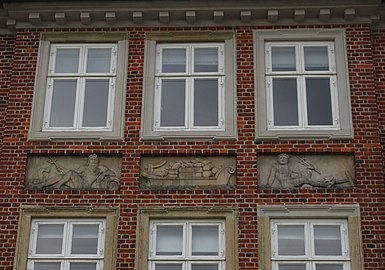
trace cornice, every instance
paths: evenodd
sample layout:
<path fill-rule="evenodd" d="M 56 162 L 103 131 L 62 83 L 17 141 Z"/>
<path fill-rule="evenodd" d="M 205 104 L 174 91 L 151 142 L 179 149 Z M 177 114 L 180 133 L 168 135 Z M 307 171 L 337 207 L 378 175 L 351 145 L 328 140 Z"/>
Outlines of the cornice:
<path fill-rule="evenodd" d="M 36 2 L 15 0 L 10 2 L 5 1 L 3 8 L 0 12 L 0 33 L 12 33 L 18 29 L 39 28 L 100 28 L 123 27 L 155 27 L 170 26 L 174 27 L 195 26 L 217 26 L 262 25 L 341 24 L 362 23 L 374 25 L 381 25 L 382 20 L 381 1 L 377 0 L 329 0 L 310 1 L 298 0 L 271 0 L 267 1 L 247 0 L 236 1 L 216 0 L 188 0 L 118 1 L 46 1 Z"/>

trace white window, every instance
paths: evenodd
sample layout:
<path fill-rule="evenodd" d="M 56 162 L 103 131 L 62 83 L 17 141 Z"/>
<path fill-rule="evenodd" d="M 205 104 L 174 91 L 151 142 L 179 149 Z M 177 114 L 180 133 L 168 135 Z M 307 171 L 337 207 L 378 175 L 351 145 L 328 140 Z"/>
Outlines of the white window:
<path fill-rule="evenodd" d="M 223 94 L 224 96 L 224 45 L 220 43 L 202 43 L 200 44 L 161 44 L 157 45 L 155 84 L 155 130 L 170 130 L 174 129 L 179 130 L 192 130 L 196 129 L 201 130 L 223 129 L 224 121 L 223 109 L 224 105 Z"/>
<path fill-rule="evenodd" d="M 52 44 L 51 49 L 47 82 L 46 98 L 44 116 L 43 131 L 56 130 L 112 130 L 113 122 L 113 107 L 116 72 L 116 60 L 117 44 Z"/>
<path fill-rule="evenodd" d="M 225 223 L 221 221 L 198 221 L 191 220 L 187 221 L 169 220 L 154 220 L 150 222 L 150 239 L 148 257 L 148 270 L 224 270 L 226 261 L 225 240 Z"/>
<path fill-rule="evenodd" d="M 268 105 L 268 129 L 339 129 L 338 102 L 334 48 L 333 42 L 266 42 L 266 82 Z"/>
<path fill-rule="evenodd" d="M 105 224 L 105 220 L 80 220 L 82 219 L 69 220 L 57 219 L 59 220 L 41 219 L 32 220 L 31 227 L 31 231 L 28 255 L 28 270 L 102 270 L 104 260 Z"/>
<path fill-rule="evenodd" d="M 338 29 L 301 29 L 297 30 L 254 30 L 255 44 L 255 87 L 256 139 L 286 139 L 319 138 L 323 139 L 336 138 L 351 139 L 354 134 L 352 124 L 346 44 L 344 30 Z"/>
<path fill-rule="evenodd" d="M 182 32 L 151 32 L 146 34 L 143 100 L 141 135 L 141 140 L 192 139 L 235 139 L 237 130 L 236 119 L 236 55 L 235 32 L 200 32 Z"/>
<path fill-rule="evenodd" d="M 78 139 L 121 140 L 124 136 L 124 108 L 125 104 L 128 57 L 128 33 L 99 33 L 95 32 L 75 33 L 52 32 L 42 34 L 40 44 L 36 72 L 36 76 L 29 133 L 29 140 Z"/>
<path fill-rule="evenodd" d="M 271 222 L 272 258 L 272 269 L 277 270 L 350 270 L 350 259 L 348 239 L 347 222 L 344 220 L 291 220 L 274 220 Z"/>

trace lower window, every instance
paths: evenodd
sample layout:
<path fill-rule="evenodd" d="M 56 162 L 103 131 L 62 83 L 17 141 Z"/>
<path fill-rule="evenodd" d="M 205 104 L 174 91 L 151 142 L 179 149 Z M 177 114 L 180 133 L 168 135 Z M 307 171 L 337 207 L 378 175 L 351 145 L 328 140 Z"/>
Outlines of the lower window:
<path fill-rule="evenodd" d="M 238 216 L 236 209 L 215 207 L 174 207 L 170 208 L 164 207 L 141 207 L 139 211 L 137 227 L 137 239 L 136 256 L 135 260 L 136 270 L 235 270 L 239 269 L 237 252 L 238 244 L 237 222 Z"/>
<path fill-rule="evenodd" d="M 155 220 L 150 222 L 150 235 L 149 256 L 148 261 L 150 270 L 225 270 L 225 224 L 221 221 L 185 221 Z"/>
<path fill-rule="evenodd" d="M 306 220 L 274 220 L 271 222 L 272 256 L 272 268 L 275 270 L 346 270 L 350 269 L 350 258 L 347 227 L 347 222 L 344 220 L 314 220 L 310 221 Z"/>
<path fill-rule="evenodd" d="M 360 210 L 358 205 L 297 205 L 268 205 L 258 206 L 259 258 L 259 268 L 267 270 L 363 270 L 363 255 L 360 225 Z"/>
<path fill-rule="evenodd" d="M 103 270 L 105 230 L 105 220 L 78 220 L 80 219 L 68 220 L 61 219 L 55 220 L 39 219 L 32 221 L 30 241 L 28 256 L 28 269 L 35 270 Z"/>

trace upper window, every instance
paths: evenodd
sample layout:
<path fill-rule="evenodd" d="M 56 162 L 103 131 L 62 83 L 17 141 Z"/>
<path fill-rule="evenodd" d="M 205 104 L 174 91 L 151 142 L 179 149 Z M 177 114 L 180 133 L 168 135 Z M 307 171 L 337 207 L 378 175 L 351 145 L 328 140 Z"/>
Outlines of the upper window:
<path fill-rule="evenodd" d="M 144 101 L 143 106 L 142 139 L 189 138 L 235 138 L 235 115 L 234 56 L 234 47 L 232 33 L 198 34 L 186 35 L 178 34 L 168 35 L 152 33 L 148 35 L 146 50 L 146 67 Z"/>
<path fill-rule="evenodd" d="M 257 101 L 256 105 L 257 123 L 257 137 L 261 138 L 320 137 L 352 137 L 349 88 L 348 87 L 344 37 L 342 31 L 320 31 L 313 34 L 307 30 L 290 32 L 291 31 L 259 31 L 255 33 L 257 41 L 256 71 L 257 81 Z M 282 36 L 277 34 L 282 32 Z"/>
<path fill-rule="evenodd" d="M 43 270 L 47 269 L 54 270 L 78 270 L 76 269 L 98 270 L 103 269 L 105 229 L 105 220 L 42 220 L 33 220 L 32 224 L 30 240 L 30 246 L 28 256 L 28 269 L 35 270 Z"/>
<path fill-rule="evenodd" d="M 150 270 L 164 270 L 168 269 L 179 270 L 225 270 L 225 226 L 224 222 L 207 220 L 208 221 L 187 221 L 157 220 L 151 222 L 150 228 L 151 232 L 148 263 Z"/>
<path fill-rule="evenodd" d="M 272 269 L 277 270 L 288 270 L 292 269 L 301 270 L 350 270 L 350 257 L 348 243 L 347 223 L 346 220 L 273 220 L 271 223 L 272 230 L 271 234 L 272 244 Z"/>
<path fill-rule="evenodd" d="M 108 139 L 121 139 L 123 135 L 123 113 L 125 90 L 125 72 L 127 65 L 127 41 L 124 34 L 112 34 L 101 37 L 97 34 L 75 34 L 60 38 L 57 34 L 45 34 L 41 42 L 33 107 L 30 132 L 30 139 L 49 139 L 74 138 L 87 139 L 91 138 Z M 81 43 L 72 42 L 79 39 L 81 35 L 85 41 Z M 98 43 L 102 41 L 108 43 Z"/>

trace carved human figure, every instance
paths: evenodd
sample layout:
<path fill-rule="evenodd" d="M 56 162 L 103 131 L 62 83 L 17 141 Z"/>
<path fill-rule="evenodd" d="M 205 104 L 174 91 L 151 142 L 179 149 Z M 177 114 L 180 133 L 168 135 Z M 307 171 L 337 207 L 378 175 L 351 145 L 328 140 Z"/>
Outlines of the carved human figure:
<path fill-rule="evenodd" d="M 56 167 L 56 169 L 59 173 L 51 177 L 41 184 L 43 188 L 47 188 L 50 189 L 55 188 L 59 189 L 63 188 L 80 189 L 102 189 L 117 190 L 119 187 L 119 180 L 116 176 L 115 173 L 106 167 L 99 164 L 99 159 L 96 154 L 91 154 L 88 158 L 87 164 L 79 167 L 75 170 L 67 169 L 58 165 L 53 161 L 49 162 Z"/>
<path fill-rule="evenodd" d="M 306 167 L 300 171 L 296 171 L 292 170 L 289 166 L 289 155 L 285 154 L 279 154 L 277 158 L 277 163 L 271 167 L 269 177 L 266 185 L 272 187 L 277 185 L 276 182 L 278 182 L 278 186 L 282 188 L 316 187 L 328 188 L 334 185 L 335 181 L 333 177 L 320 177 L 316 180 L 313 176 L 313 172 L 315 171 L 320 174 L 313 166 Z"/>

